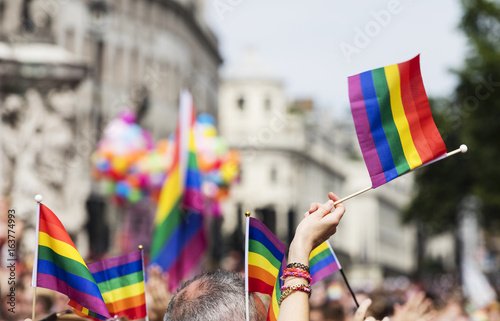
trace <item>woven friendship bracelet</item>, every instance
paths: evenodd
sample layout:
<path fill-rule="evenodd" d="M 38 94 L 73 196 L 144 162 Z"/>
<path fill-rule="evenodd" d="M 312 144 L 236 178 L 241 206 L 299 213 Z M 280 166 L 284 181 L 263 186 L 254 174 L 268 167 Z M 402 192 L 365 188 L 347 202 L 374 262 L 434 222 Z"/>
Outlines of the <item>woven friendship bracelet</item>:
<path fill-rule="evenodd" d="M 307 272 L 301 269 L 295 268 L 288 268 L 284 270 L 283 275 L 280 279 L 285 280 L 286 277 L 291 276 L 302 278 L 305 278 L 310 284 L 312 280 L 312 279 L 311 275 Z"/>
<path fill-rule="evenodd" d="M 278 302 L 279 307 L 283 301 L 284 300 L 292 293 L 295 291 L 299 291 L 303 292 L 308 293 L 309 297 L 311 296 L 312 290 L 310 286 L 305 284 L 296 284 L 298 285 L 288 286 L 284 286 L 281 288 L 282 292 L 281 296 Z"/>
<path fill-rule="evenodd" d="M 289 263 L 287 266 L 287 268 L 299 268 L 306 271 L 306 272 L 310 273 L 310 267 L 304 264 L 300 263 L 299 263 L 293 262 L 295 263 Z"/>

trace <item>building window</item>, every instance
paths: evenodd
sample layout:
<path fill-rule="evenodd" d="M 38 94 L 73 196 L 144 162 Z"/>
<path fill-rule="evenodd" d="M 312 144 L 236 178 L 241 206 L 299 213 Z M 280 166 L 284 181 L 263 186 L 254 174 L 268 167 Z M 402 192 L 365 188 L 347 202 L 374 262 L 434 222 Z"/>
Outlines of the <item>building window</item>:
<path fill-rule="evenodd" d="M 270 171 L 270 182 L 272 183 L 276 183 L 277 181 L 277 170 L 275 166 L 273 166 Z"/>
<path fill-rule="evenodd" d="M 270 111 L 271 109 L 271 100 L 269 96 L 266 96 L 264 100 L 264 108 L 266 111 Z"/>
<path fill-rule="evenodd" d="M 6 26 L 2 26 L 1 23 L 2 22 L 6 19 L 4 19 L 5 9 L 5 2 L 2 0 L 0 0 L 0 28 L 4 27 Z"/>
<path fill-rule="evenodd" d="M 69 51 L 74 53 L 75 51 L 75 33 L 73 29 L 68 29 L 66 30 L 65 39 L 65 48 Z"/>
<path fill-rule="evenodd" d="M 245 104 L 245 100 L 243 96 L 240 96 L 237 101 L 237 105 L 240 110 L 244 110 Z"/>

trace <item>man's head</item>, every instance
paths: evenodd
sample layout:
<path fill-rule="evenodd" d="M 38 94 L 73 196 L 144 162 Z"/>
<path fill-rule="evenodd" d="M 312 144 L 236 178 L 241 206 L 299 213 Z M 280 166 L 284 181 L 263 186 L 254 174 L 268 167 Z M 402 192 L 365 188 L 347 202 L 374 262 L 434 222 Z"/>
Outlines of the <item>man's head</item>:
<path fill-rule="evenodd" d="M 245 321 L 245 292 L 244 279 L 236 273 L 221 270 L 212 272 L 204 273 L 187 282 L 183 283 L 179 289 L 172 298 L 168 306 L 164 321 L 217 321 L 224 320 Z M 254 295 L 250 295 L 249 306 L 250 320 L 254 321 L 265 320 L 265 311 L 256 307 L 258 306 L 262 307 L 262 302 L 256 303 Z"/>

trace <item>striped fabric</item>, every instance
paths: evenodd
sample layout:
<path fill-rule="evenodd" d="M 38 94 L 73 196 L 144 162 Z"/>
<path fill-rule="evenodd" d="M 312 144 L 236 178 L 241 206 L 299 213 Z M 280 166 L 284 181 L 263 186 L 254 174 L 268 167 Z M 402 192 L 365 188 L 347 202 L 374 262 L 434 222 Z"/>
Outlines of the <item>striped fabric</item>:
<path fill-rule="evenodd" d="M 35 287 L 41 287 L 57 291 L 66 295 L 83 307 L 90 309 L 89 314 L 96 314 L 106 317 L 110 317 L 108 310 L 94 278 L 88 268 L 62 224 L 53 212 L 43 204 L 39 204 L 38 232 L 38 244 L 36 262 L 33 273 L 33 278 L 32 285 Z"/>
<path fill-rule="evenodd" d="M 279 273 L 275 283 L 272 295 L 268 312 L 267 321 L 276 321 L 278 318 L 280 307 L 278 303 L 281 297 L 281 278 L 286 267 L 286 264 L 285 259 L 283 259 Z"/>
<path fill-rule="evenodd" d="M 430 107 L 421 76 L 419 55 L 411 60 L 401 63 L 364 72 L 348 78 L 351 109 L 358 138 L 365 162 L 371 178 L 373 189 L 405 173 L 431 161 L 446 155 L 446 147 L 433 120 Z"/>
<path fill-rule="evenodd" d="M 286 246 L 261 222 L 254 218 L 247 218 L 248 231 L 247 235 L 248 239 L 248 246 L 247 250 L 248 260 L 248 272 L 246 276 L 248 281 L 248 291 L 261 293 L 271 295 L 272 299 L 268 313 L 267 320 L 277 321 L 279 309 L 277 303 L 281 294 L 279 276 L 282 271 Z"/>
<path fill-rule="evenodd" d="M 332 274 L 337 271 L 341 269 L 341 266 L 329 242 L 330 241 L 326 241 L 312 251 L 309 258 L 310 273 L 312 277 L 311 285 L 312 285 L 320 281 L 327 276 Z"/>
<path fill-rule="evenodd" d="M 113 316 L 124 316 L 131 320 L 145 318 L 147 314 L 145 299 L 144 276 L 142 254 L 140 250 L 129 254 L 111 258 L 101 261 L 88 264 L 89 269 L 97 283 L 109 312 Z M 82 310 L 78 304 L 72 300 L 68 304 L 76 309 L 75 313 L 88 317 L 86 311 Z"/>
<path fill-rule="evenodd" d="M 185 91 L 181 93 L 180 102 L 179 120 L 176 135 L 174 163 L 162 188 L 158 204 L 151 247 L 151 263 L 157 264 L 169 273 L 169 290 L 175 290 L 183 279 L 187 278 L 200 262 L 207 247 L 202 215 L 203 201 L 201 190 L 201 177 L 197 164 L 195 151 L 193 127 L 195 120 L 195 112 L 191 94 Z"/>

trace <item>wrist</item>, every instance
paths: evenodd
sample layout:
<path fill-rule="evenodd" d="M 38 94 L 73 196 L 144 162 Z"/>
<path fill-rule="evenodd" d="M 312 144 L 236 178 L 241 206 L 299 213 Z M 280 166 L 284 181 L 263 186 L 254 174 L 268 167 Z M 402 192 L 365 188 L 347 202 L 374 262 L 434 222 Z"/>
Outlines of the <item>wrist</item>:
<path fill-rule="evenodd" d="M 305 265 L 309 265 L 309 257 L 312 250 L 312 245 L 308 245 L 308 243 L 299 241 L 293 240 L 291 244 L 290 244 L 288 256 L 288 263 L 300 263 Z"/>

